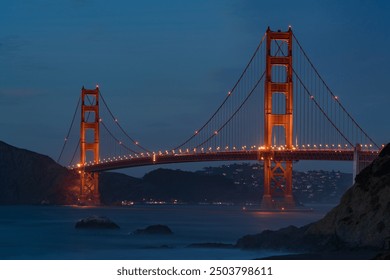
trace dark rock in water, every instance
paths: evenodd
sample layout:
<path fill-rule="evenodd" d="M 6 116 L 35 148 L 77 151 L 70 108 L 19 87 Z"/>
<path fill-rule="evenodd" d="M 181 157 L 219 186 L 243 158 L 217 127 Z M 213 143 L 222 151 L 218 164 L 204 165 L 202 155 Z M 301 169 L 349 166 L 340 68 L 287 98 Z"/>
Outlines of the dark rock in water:
<path fill-rule="evenodd" d="M 108 218 L 107 217 L 95 216 L 91 216 L 80 220 L 76 223 L 75 228 L 80 229 L 119 229 L 120 227 L 115 223 Z"/>
<path fill-rule="evenodd" d="M 339 205 L 334 208 L 322 219 L 314 223 L 299 228 L 292 226 L 275 231 L 264 231 L 259 234 L 245 236 L 237 241 L 236 247 L 248 249 L 288 249 L 296 251 L 308 251 L 335 250 L 357 248 L 373 248 L 378 250 L 387 246 L 386 243 L 390 236 L 390 144 L 388 144 L 374 161 L 356 176 L 356 182 L 343 196 Z"/>
<path fill-rule="evenodd" d="M 231 249 L 236 247 L 232 244 L 220 243 L 194 243 L 187 246 L 189 248 L 207 248 L 224 249 Z"/>
<path fill-rule="evenodd" d="M 140 235 L 169 235 L 173 234 L 173 233 L 169 227 L 165 225 L 152 225 L 150 226 L 149 226 L 144 229 L 137 229 L 137 230 L 133 232 L 133 234 Z"/>

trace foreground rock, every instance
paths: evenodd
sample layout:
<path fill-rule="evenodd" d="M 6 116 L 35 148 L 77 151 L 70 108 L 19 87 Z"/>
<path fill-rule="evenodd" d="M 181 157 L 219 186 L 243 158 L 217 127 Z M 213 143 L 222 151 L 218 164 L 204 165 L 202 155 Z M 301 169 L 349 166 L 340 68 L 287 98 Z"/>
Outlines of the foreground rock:
<path fill-rule="evenodd" d="M 95 216 L 91 216 L 80 220 L 76 223 L 75 228 L 80 229 L 119 229 L 120 227 L 115 223 L 108 218 L 107 217 Z"/>
<path fill-rule="evenodd" d="M 152 225 L 147 227 L 144 229 L 137 229 L 137 230 L 133 232 L 133 234 L 140 235 L 169 235 L 173 234 L 173 233 L 169 227 L 165 225 Z"/>
<path fill-rule="evenodd" d="M 385 240 L 388 240 L 390 236 L 390 143 L 381 152 L 376 160 L 359 173 L 356 177 L 356 182 L 344 195 L 341 200 L 340 204 L 333 209 L 322 219 L 317 222 L 299 228 L 292 226 L 275 231 L 263 231 L 261 234 L 245 236 L 237 241 L 236 247 L 247 249 L 279 249 L 295 251 L 308 251 L 317 252 L 323 250 L 338 250 L 365 249 L 370 248 L 378 251 L 385 246 Z"/>

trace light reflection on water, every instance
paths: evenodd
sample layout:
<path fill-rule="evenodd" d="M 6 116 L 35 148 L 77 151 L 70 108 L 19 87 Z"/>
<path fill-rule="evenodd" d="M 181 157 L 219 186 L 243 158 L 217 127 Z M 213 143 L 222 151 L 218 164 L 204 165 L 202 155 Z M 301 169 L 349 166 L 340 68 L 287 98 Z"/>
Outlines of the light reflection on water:
<path fill-rule="evenodd" d="M 188 244 L 213 242 L 234 244 L 241 237 L 247 234 L 258 233 L 266 229 L 278 229 L 292 224 L 298 226 L 319 220 L 333 205 L 310 205 L 316 211 L 300 213 L 267 213 L 245 212 L 238 206 L 182 205 L 136 205 L 130 208 L 120 207 L 96 207 L 44 206 L 0 206 L 0 259 L 251 259 L 283 252 L 245 251 L 233 249 L 188 248 Z M 76 230 L 74 226 L 77 220 L 92 215 L 107 216 L 121 227 L 119 230 Z M 163 224 L 169 226 L 175 234 L 169 236 L 138 236 L 130 234 L 135 230 L 154 224 Z"/>

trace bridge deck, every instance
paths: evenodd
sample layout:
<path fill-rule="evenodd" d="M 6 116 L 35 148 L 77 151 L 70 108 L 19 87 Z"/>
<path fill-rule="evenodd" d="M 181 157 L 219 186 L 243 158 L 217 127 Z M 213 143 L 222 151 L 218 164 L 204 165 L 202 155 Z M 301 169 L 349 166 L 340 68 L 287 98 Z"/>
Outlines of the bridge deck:
<path fill-rule="evenodd" d="M 193 162 L 222 161 L 261 161 L 267 156 L 271 156 L 273 160 L 280 161 L 318 160 L 347 161 L 353 161 L 354 151 L 352 150 L 277 150 L 273 151 L 253 150 L 242 150 L 238 151 L 225 151 L 198 153 L 158 154 L 147 156 L 139 156 L 139 157 L 104 160 L 97 164 L 91 163 L 84 166 L 74 168 L 72 169 L 79 170 L 83 169 L 88 172 L 95 172 L 112 170 L 151 165 Z M 359 160 L 361 161 L 370 162 L 376 158 L 378 154 L 378 151 L 359 151 Z"/>

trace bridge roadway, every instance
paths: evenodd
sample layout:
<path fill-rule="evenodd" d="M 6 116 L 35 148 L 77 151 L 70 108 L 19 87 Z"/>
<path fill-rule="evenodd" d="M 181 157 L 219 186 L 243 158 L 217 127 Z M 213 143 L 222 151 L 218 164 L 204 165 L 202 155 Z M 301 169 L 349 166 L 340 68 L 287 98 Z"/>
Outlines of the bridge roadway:
<path fill-rule="evenodd" d="M 260 161 L 269 155 L 273 160 L 280 161 L 318 160 L 345 161 L 354 161 L 354 150 L 348 150 L 344 149 L 338 150 L 327 150 L 323 149 L 315 150 L 300 150 L 250 150 L 228 151 L 207 152 L 185 153 L 152 154 L 147 156 L 141 156 L 137 157 L 106 160 L 103 160 L 97 164 L 93 163 L 86 164 L 85 166 L 79 166 L 71 169 L 80 171 L 81 170 L 88 172 L 96 172 L 151 165 L 194 162 L 221 161 Z M 359 157 L 359 161 L 364 162 L 370 162 L 377 157 L 379 151 L 363 151 L 358 151 Z"/>

